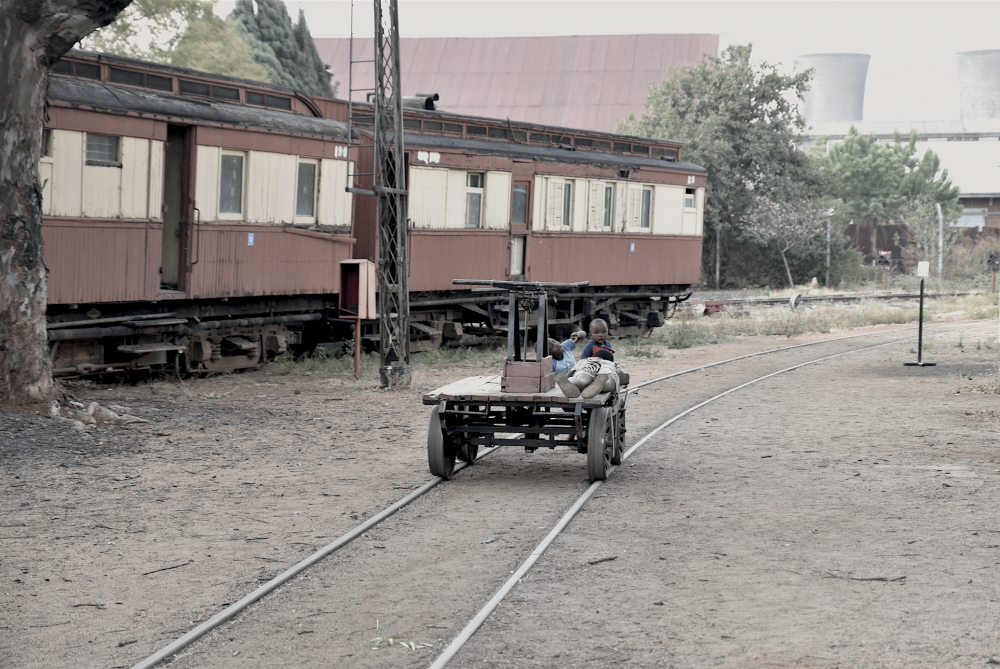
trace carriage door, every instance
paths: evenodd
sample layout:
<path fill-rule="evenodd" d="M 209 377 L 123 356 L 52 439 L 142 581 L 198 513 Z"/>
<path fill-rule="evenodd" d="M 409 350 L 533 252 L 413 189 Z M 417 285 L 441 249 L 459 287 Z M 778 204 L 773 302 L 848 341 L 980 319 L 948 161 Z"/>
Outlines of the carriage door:
<path fill-rule="evenodd" d="M 160 291 L 177 291 L 183 289 L 182 281 L 185 276 L 183 269 L 185 242 L 189 214 L 188 207 L 190 201 L 188 177 L 190 173 L 189 138 L 189 130 L 188 126 L 168 125 L 164 167 L 163 220 L 160 273 Z"/>
<path fill-rule="evenodd" d="M 512 189 L 512 201 L 510 227 L 509 254 L 510 264 L 508 273 L 511 280 L 519 281 L 524 280 L 525 272 L 525 259 L 528 216 L 530 209 L 530 199 L 531 181 L 514 181 Z"/>

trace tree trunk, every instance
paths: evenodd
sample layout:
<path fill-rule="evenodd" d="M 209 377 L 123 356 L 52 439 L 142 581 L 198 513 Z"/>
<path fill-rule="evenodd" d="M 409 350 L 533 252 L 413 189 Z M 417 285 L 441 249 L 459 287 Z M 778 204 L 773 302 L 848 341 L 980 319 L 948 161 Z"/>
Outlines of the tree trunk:
<path fill-rule="evenodd" d="M 792 289 L 796 287 L 795 286 L 785 254 L 785 250 L 781 250 L 781 255 L 789 282 Z"/>
<path fill-rule="evenodd" d="M 721 255 L 721 228 L 716 227 L 715 262 L 715 285 L 716 289 L 720 289 L 720 277 Z"/>
<path fill-rule="evenodd" d="M 46 337 L 46 269 L 43 256 L 41 185 L 39 181 L 39 165 L 48 76 L 52 65 L 83 37 L 98 27 L 109 24 L 132 0 L 8 0 L 0 4 L 0 22 L 5 37 L 0 44 L 0 75 L 3 79 L 0 88 L 0 405 L 15 406 L 49 401 L 55 393 Z"/>

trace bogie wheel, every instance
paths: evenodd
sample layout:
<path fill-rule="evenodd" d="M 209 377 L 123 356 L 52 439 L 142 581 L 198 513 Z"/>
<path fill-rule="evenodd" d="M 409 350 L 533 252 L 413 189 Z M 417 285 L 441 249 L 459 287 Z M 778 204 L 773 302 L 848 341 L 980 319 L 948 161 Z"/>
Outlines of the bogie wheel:
<path fill-rule="evenodd" d="M 471 464 L 476 460 L 478 453 L 478 445 L 474 444 L 462 444 L 457 454 L 458 459 Z"/>
<path fill-rule="evenodd" d="M 610 461 L 612 465 L 621 465 L 624 451 L 625 417 L 625 411 L 620 411 L 617 416 L 617 423 L 614 437 L 615 445 L 614 451 Z"/>
<path fill-rule="evenodd" d="M 611 460 L 614 449 L 614 436 L 610 410 L 604 407 L 592 409 L 587 430 L 587 461 L 588 477 L 591 482 L 606 479 L 611 466 Z"/>
<path fill-rule="evenodd" d="M 450 479 L 454 472 L 455 462 L 455 453 L 447 442 L 441 426 L 440 419 L 439 407 L 434 407 L 431 412 L 428 433 L 428 461 L 431 474 L 446 479 Z"/>

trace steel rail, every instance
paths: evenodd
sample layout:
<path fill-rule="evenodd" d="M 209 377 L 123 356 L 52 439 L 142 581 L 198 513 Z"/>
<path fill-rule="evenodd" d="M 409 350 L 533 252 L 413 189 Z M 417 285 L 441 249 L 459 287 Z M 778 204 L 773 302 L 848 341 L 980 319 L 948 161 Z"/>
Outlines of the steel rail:
<path fill-rule="evenodd" d="M 819 344 L 889 333 L 900 332 L 918 329 L 919 325 L 910 327 L 844 336 L 772 349 L 767 351 L 752 353 L 712 363 L 648 380 L 637 385 L 627 388 L 626 393 L 636 392 L 643 387 L 679 376 L 745 359 L 794 349 Z M 924 327 L 941 327 L 947 325 L 953 325 L 965 323 L 974 323 L 992 319 L 977 319 L 979 320 L 961 321 L 930 325 Z"/>
<path fill-rule="evenodd" d="M 536 547 L 522 564 L 458 635 L 431 664 L 429 669 L 443 669 L 459 650 L 467 643 L 510 592 L 540 558 L 602 484 L 608 479 L 593 482 L 561 518 L 556 525 Z M 779 375 L 834 358 L 910 341 L 915 337 L 908 337 L 821 357 L 767 374 L 724 391 L 681 412 L 658 426 L 637 442 L 623 454 L 622 463 L 647 441 L 667 427 L 695 411 L 734 392 Z M 969 328 L 938 334 L 947 334 L 971 330 L 977 328 Z M 613 473 L 618 467 L 613 466 L 608 474 Z M 741 356 L 738 360 L 749 356 Z"/>
<path fill-rule="evenodd" d="M 297 575 L 349 543 L 376 525 L 425 494 L 444 480 L 440 477 L 436 477 L 398 501 L 268 582 L 153 654 L 134 665 L 131 669 L 148 669 L 181 650 L 232 618 Z M 754 353 L 685 370 L 648 381 L 627 390 L 633 392 L 645 386 L 682 375 L 737 361 L 792 349 L 855 338 L 916 329 L 911 327 L 892 330 L 887 330 L 822 340 Z M 634 451 L 636 447 L 665 426 L 663 425 L 642 439 L 626 453 L 626 457 Z M 478 456 L 476 461 L 496 451 L 499 447 L 487 448 Z M 468 467 L 469 463 L 456 464 L 456 472 Z M 969 324 L 980 321 L 964 321 Z M 905 341 L 913 337 L 895 341 Z"/>
<path fill-rule="evenodd" d="M 445 480 L 440 477 L 436 477 L 401 499 L 271 580 L 166 646 L 134 665 L 131 669 L 148 669 L 181 650 L 235 616 L 297 575 L 349 543 L 412 502 Z M 484 450 L 477 460 L 497 450 L 498 446 Z M 455 468 L 456 472 L 468 467 L 470 463 L 459 463 Z"/>

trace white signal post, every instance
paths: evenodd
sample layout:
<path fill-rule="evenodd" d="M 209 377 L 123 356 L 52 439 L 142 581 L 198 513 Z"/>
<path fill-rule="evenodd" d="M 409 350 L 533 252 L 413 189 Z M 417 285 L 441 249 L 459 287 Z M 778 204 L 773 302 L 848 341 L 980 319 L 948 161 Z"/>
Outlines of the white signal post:
<path fill-rule="evenodd" d="M 922 361 L 922 339 L 923 317 L 924 289 L 924 279 L 930 275 L 930 265 L 929 261 L 920 261 L 918 264 L 917 274 L 920 278 L 920 292 L 918 334 L 917 361 L 904 363 L 904 366 L 916 366 L 921 367 L 936 366 L 936 363 Z"/>

